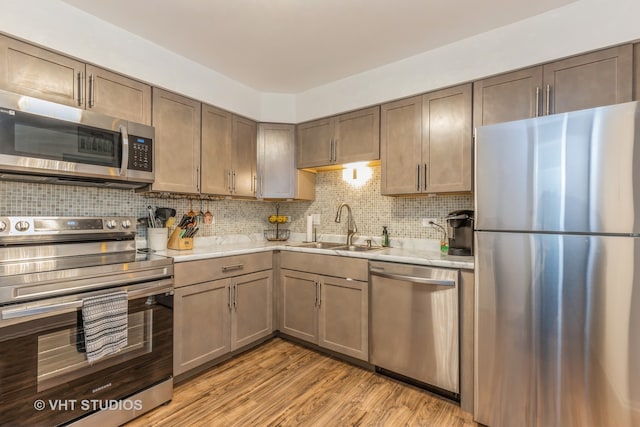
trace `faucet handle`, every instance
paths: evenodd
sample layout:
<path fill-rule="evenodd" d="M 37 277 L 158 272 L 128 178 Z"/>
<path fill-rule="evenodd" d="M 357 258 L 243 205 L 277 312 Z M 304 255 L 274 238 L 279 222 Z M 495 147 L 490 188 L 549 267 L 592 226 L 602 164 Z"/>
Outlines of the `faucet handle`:
<path fill-rule="evenodd" d="M 367 248 L 368 246 L 369 248 L 372 247 L 372 239 L 366 239 Z"/>

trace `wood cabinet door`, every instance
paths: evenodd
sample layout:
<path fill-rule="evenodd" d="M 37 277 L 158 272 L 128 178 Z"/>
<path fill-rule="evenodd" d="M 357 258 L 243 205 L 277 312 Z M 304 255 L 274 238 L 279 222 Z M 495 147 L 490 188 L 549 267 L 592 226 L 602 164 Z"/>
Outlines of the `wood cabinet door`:
<path fill-rule="evenodd" d="M 427 193 L 472 191 L 472 168 L 471 83 L 433 92 L 423 96 L 423 153 L 422 158 L 426 165 L 423 170 L 423 181 L 422 191 Z"/>
<path fill-rule="evenodd" d="M 634 62 L 633 66 L 634 70 L 634 89 L 633 100 L 640 100 L 640 43 L 634 44 L 634 49 L 633 56 Z"/>
<path fill-rule="evenodd" d="M 178 375 L 224 355 L 230 351 L 230 308 L 229 279 L 225 279 L 197 284 L 176 289 L 174 295 L 174 375 Z"/>
<path fill-rule="evenodd" d="M 559 113 L 631 101 L 633 80 L 632 73 L 633 49 L 631 44 L 602 50 L 553 62 L 543 66 L 543 78 L 545 97 L 545 114 Z"/>
<path fill-rule="evenodd" d="M 295 167 L 295 126 L 287 124 L 260 123 L 258 127 L 258 182 L 257 197 L 262 198 L 292 198 L 296 196 L 296 177 L 297 171 Z"/>
<path fill-rule="evenodd" d="M 328 277 L 322 277 L 320 287 L 318 334 L 318 345 L 362 360 L 368 360 L 368 283 L 364 282 Z"/>
<path fill-rule="evenodd" d="M 273 331 L 273 317 L 272 313 L 273 301 L 273 290 L 272 271 L 268 270 L 236 277 L 232 279 L 232 284 L 231 333 L 231 350 L 238 349 L 270 335 Z"/>
<path fill-rule="evenodd" d="M 334 156 L 333 163 L 340 164 L 365 161 L 378 160 L 380 157 L 380 110 L 379 105 L 345 114 L 335 117 L 334 130 Z"/>
<path fill-rule="evenodd" d="M 76 60 L 8 37 L 0 36 L 0 89 L 20 94 L 80 108 L 85 106 L 84 86 L 85 64 Z"/>
<path fill-rule="evenodd" d="M 152 191 L 163 191 L 179 193 L 199 193 L 201 117 L 201 104 L 197 101 L 153 87 L 153 107 L 152 122 L 155 129 L 155 181 L 152 185 Z"/>
<path fill-rule="evenodd" d="M 255 197 L 256 193 L 257 173 L 256 169 L 257 157 L 257 123 L 251 120 L 233 115 L 233 122 L 232 153 L 232 165 L 233 195 L 244 197 Z"/>
<path fill-rule="evenodd" d="M 333 124 L 331 118 L 327 118 L 297 125 L 297 140 L 296 144 L 297 152 L 296 157 L 297 161 L 296 168 L 306 168 L 326 166 L 332 164 L 333 154 Z"/>
<path fill-rule="evenodd" d="M 282 269 L 280 271 L 280 289 L 282 301 L 281 326 L 280 330 L 285 334 L 313 343 L 317 343 L 317 315 L 318 283 L 317 276 L 307 273 Z"/>
<path fill-rule="evenodd" d="M 112 72 L 90 65 L 86 65 L 86 79 L 85 88 L 87 88 L 86 99 L 86 109 L 93 111 L 135 122 L 151 125 L 151 86 Z"/>
<path fill-rule="evenodd" d="M 206 194 L 225 195 L 231 194 L 231 166 L 232 114 L 228 112 L 209 105 L 202 104 L 202 128 L 201 151 L 201 192 Z"/>
<path fill-rule="evenodd" d="M 388 103 L 381 106 L 381 194 L 386 195 L 413 194 L 420 192 L 419 179 L 419 172 L 422 162 L 421 155 L 422 133 L 422 108 L 423 102 L 421 95 Z"/>
<path fill-rule="evenodd" d="M 503 74 L 477 81 L 473 83 L 474 92 L 473 101 L 473 123 L 474 127 L 516 120 L 525 119 L 542 115 L 542 66 L 538 66 Z"/>

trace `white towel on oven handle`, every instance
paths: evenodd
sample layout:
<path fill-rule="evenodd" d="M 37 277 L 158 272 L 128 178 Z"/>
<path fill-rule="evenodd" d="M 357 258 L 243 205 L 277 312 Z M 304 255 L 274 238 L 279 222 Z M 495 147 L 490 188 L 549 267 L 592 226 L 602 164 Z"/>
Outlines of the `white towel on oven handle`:
<path fill-rule="evenodd" d="M 126 291 L 89 297 L 83 299 L 82 313 L 87 361 L 92 363 L 108 355 L 116 353 L 127 345 L 128 335 L 128 300 Z"/>

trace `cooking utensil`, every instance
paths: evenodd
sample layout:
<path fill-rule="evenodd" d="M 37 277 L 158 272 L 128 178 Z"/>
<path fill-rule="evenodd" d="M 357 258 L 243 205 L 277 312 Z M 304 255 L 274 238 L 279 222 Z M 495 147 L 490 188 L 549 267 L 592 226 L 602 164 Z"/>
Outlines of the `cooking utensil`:
<path fill-rule="evenodd" d="M 175 216 L 176 214 L 176 210 L 172 208 L 162 207 L 156 209 L 156 218 L 162 221 L 161 227 L 166 227 L 166 221 L 171 217 Z"/>
<path fill-rule="evenodd" d="M 212 224 L 213 222 L 213 214 L 210 212 L 208 204 L 207 205 L 207 210 L 204 215 L 204 223 L 207 224 Z"/>
<path fill-rule="evenodd" d="M 157 222 L 156 221 L 156 216 L 154 211 L 152 207 L 150 205 L 147 207 L 149 218 L 149 222 L 148 226 L 152 228 L 157 228 L 158 226 Z"/>

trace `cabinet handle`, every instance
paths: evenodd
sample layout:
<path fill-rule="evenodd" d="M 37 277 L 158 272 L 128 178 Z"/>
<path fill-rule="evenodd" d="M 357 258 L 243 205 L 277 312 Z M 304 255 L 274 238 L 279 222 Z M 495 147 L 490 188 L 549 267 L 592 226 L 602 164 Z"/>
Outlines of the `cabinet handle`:
<path fill-rule="evenodd" d="M 420 191 L 420 164 L 417 165 L 416 176 L 416 191 Z"/>
<path fill-rule="evenodd" d="M 230 284 L 228 288 L 228 307 L 230 311 L 232 307 L 231 293 L 231 289 L 232 285 Z"/>
<path fill-rule="evenodd" d="M 263 175 L 261 175 L 259 181 L 259 189 L 260 193 L 259 193 L 261 197 L 264 197 L 264 180 Z"/>
<path fill-rule="evenodd" d="M 222 268 L 222 272 L 226 272 L 243 269 L 243 264 L 235 264 L 233 265 L 223 266 Z"/>
<path fill-rule="evenodd" d="M 82 106 L 83 104 L 83 94 L 84 90 L 83 73 L 79 71 L 78 76 L 78 106 Z"/>
<path fill-rule="evenodd" d="M 237 283 L 234 283 L 233 285 L 234 291 L 233 306 L 235 311 L 237 311 L 237 300 L 238 296 Z"/>
<path fill-rule="evenodd" d="M 258 181 L 257 175 L 254 175 L 253 178 L 253 193 L 254 195 L 257 194 Z"/>
<path fill-rule="evenodd" d="M 334 139 L 333 159 L 334 164 L 336 161 L 337 163 L 337 147 L 338 139 Z"/>
<path fill-rule="evenodd" d="M 535 96 L 536 97 L 535 102 L 535 117 L 539 117 L 540 115 L 540 87 L 536 87 Z"/>
<path fill-rule="evenodd" d="M 227 175 L 228 185 L 228 189 L 229 193 L 232 193 L 232 184 L 231 171 L 229 168 Z"/>
<path fill-rule="evenodd" d="M 200 192 L 201 190 L 201 183 L 200 168 L 198 167 L 196 167 L 196 186 L 197 192 Z"/>
<path fill-rule="evenodd" d="M 317 305 L 319 309 L 321 306 L 322 299 L 321 297 L 322 293 L 321 295 L 322 282 L 318 282 L 318 303 Z"/>
<path fill-rule="evenodd" d="M 550 99 L 551 93 L 551 89 L 550 85 L 547 85 L 546 88 L 546 110 L 545 115 L 549 115 L 551 110 L 550 105 L 551 104 Z"/>
<path fill-rule="evenodd" d="M 237 190 L 236 183 L 236 174 L 235 170 L 232 170 L 232 174 L 233 190 L 234 194 Z"/>
<path fill-rule="evenodd" d="M 314 302 L 314 306 L 317 307 L 318 305 L 318 282 L 314 281 L 314 295 L 315 299 Z"/>
<path fill-rule="evenodd" d="M 329 162 L 331 163 L 333 159 L 333 139 L 330 139 L 330 157 Z"/>
<path fill-rule="evenodd" d="M 89 101 L 88 103 L 90 108 L 94 107 L 95 103 L 95 86 L 94 77 L 93 73 L 92 73 L 89 78 Z"/>
<path fill-rule="evenodd" d="M 424 167 L 424 186 L 423 188 L 426 192 L 427 188 L 427 165 L 425 162 Z"/>

